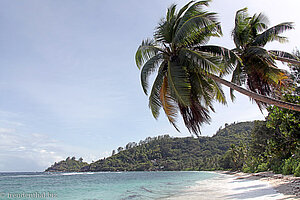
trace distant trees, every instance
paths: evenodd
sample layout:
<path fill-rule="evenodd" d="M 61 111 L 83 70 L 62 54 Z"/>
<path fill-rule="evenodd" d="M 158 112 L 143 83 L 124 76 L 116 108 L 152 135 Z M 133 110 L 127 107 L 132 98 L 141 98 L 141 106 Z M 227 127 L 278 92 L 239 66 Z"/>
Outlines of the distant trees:
<path fill-rule="evenodd" d="M 118 147 L 117 151 L 120 153 L 120 152 L 124 150 L 124 148 L 122 147 Z"/>
<path fill-rule="evenodd" d="M 91 164 L 86 170 L 89 171 L 134 171 L 157 170 L 209 170 L 220 169 L 220 159 L 230 147 L 231 143 L 238 145 L 249 140 L 251 130 L 253 126 L 253 122 L 245 122 L 241 123 L 238 123 L 234 125 L 229 125 L 224 129 L 220 130 L 214 137 L 184 138 L 172 138 L 168 135 L 165 135 L 151 138 L 149 137 L 139 142 L 139 144 L 128 143 L 123 150 L 111 157 L 99 160 Z"/>
<path fill-rule="evenodd" d="M 125 147 L 125 149 L 128 149 L 136 147 L 138 144 L 134 142 L 129 142 Z"/>
<path fill-rule="evenodd" d="M 70 160 L 70 157 L 67 157 L 66 160 L 63 160 L 57 163 L 56 161 L 51 167 L 50 167 L 45 170 L 47 172 L 78 172 L 83 168 L 89 165 L 88 164 L 88 163 L 85 162 L 84 163 L 82 158 L 79 158 L 77 161 L 75 157 L 72 157 Z"/>
<path fill-rule="evenodd" d="M 213 137 L 206 137 L 202 136 L 198 138 L 189 137 L 187 138 L 172 138 L 166 135 L 150 138 L 140 141 L 139 144 L 130 142 L 124 147 L 118 147 L 118 153 L 114 150 L 111 157 L 101 159 L 88 165 L 81 158 L 76 161 L 73 157 L 54 164 L 45 171 L 135 171 L 158 170 L 215 170 L 220 169 L 250 172 L 256 172 L 270 170 L 278 173 L 293 174 L 300 177 L 300 113 L 298 112 L 285 109 L 280 109 L 276 106 L 269 108 L 269 114 L 265 121 L 235 123 L 228 125 L 224 128 L 219 130 Z M 287 100 L 296 103 L 300 103 L 300 96 L 286 95 Z"/>

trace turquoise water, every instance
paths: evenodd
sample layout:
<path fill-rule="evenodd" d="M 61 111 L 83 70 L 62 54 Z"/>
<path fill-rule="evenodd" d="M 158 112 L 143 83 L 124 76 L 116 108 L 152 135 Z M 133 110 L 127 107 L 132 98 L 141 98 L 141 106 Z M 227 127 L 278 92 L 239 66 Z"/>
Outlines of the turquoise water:
<path fill-rule="evenodd" d="M 107 172 L 85 173 L 44 173 L 0 173 L 0 199 L 47 199 L 70 200 L 138 200 L 157 199 L 175 196 L 180 193 L 181 193 L 190 186 L 195 185 L 197 181 L 208 179 L 219 176 L 213 173 L 201 172 Z"/>

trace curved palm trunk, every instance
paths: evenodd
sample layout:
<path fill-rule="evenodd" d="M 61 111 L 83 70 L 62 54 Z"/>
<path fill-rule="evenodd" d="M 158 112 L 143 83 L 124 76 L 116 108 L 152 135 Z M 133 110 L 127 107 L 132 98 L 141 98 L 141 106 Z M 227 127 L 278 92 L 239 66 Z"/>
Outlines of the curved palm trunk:
<path fill-rule="evenodd" d="M 300 111 L 300 105 L 294 104 L 291 103 L 278 100 L 262 95 L 261 95 L 245 89 L 233 83 L 223 79 L 217 76 L 210 74 L 209 77 L 215 81 L 225 85 L 245 95 L 254 99 L 265 103 L 274 105 L 279 107 L 284 108 L 291 110 Z"/>

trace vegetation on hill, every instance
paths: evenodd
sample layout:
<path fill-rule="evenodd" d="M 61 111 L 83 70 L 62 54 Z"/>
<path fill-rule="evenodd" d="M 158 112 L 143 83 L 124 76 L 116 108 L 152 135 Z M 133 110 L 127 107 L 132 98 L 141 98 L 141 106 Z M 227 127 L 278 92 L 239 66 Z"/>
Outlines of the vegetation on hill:
<path fill-rule="evenodd" d="M 220 163 L 219 161 L 232 144 L 239 145 L 245 145 L 249 143 L 250 135 L 254 122 L 242 122 L 231 124 L 232 125 L 225 124 L 225 128 L 219 129 L 213 137 L 208 137 L 202 136 L 198 138 L 189 137 L 183 138 L 173 138 L 167 135 L 151 138 L 149 137 L 139 143 L 131 142 L 124 147 L 120 147 L 117 149 L 118 153 L 114 149 L 112 155 L 112 156 L 94 162 L 81 168 L 81 171 L 135 171 L 158 170 L 170 171 L 171 170 L 209 170 L 220 169 Z M 59 166 L 64 166 L 69 163 L 62 161 L 57 164 Z M 49 169 L 58 169 L 60 168 L 55 168 L 56 164 Z M 68 169 L 68 167 L 64 167 L 63 170 Z M 77 167 L 75 171 L 79 170 Z"/>
<path fill-rule="evenodd" d="M 75 157 L 70 158 L 69 156 L 66 160 L 61 161 L 57 163 L 56 162 L 50 167 L 45 170 L 47 172 L 78 172 L 84 167 L 88 165 L 89 164 L 85 162 L 84 163 L 82 158 L 79 158 L 77 161 Z"/>
<path fill-rule="evenodd" d="M 300 113 L 295 111 L 287 110 L 283 110 L 272 106 L 269 110 L 269 114 L 265 121 L 246 122 L 234 123 L 230 125 L 226 124 L 224 128 L 220 128 L 214 136 L 210 137 L 202 136 L 198 138 L 189 137 L 183 138 L 173 138 L 167 135 L 151 138 L 149 137 L 139 143 L 131 142 L 124 147 L 120 147 L 112 152 L 112 156 L 88 164 L 82 161 L 82 159 L 77 160 L 68 158 L 49 167 L 46 171 L 70 172 L 79 171 L 146 171 L 155 170 L 159 171 L 190 170 L 228 170 L 250 172 L 256 172 L 272 170 L 277 173 L 300 175 Z M 296 96 L 286 95 L 286 98 L 295 103 L 300 103 L 300 97 Z"/>
<path fill-rule="evenodd" d="M 160 170 L 164 171 L 177 170 L 213 170 L 219 168 L 218 161 L 226 151 L 227 151 L 231 144 L 235 144 L 239 145 L 243 143 L 248 143 L 251 130 L 253 126 L 253 122 L 243 122 L 238 124 L 226 125 L 225 129 L 221 129 L 212 137 L 203 137 L 195 138 L 191 137 L 181 138 L 172 138 L 167 135 L 150 138 L 150 137 L 135 146 L 130 143 L 126 146 L 125 150 L 121 150 L 118 154 L 113 155 L 108 158 L 99 160 L 96 162 L 90 164 L 85 170 L 90 171 L 137 171 Z"/>

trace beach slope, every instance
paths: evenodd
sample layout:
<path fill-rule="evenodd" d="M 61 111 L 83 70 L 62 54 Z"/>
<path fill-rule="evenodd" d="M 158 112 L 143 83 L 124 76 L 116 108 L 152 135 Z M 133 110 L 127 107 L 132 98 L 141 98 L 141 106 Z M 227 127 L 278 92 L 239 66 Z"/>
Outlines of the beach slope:
<path fill-rule="evenodd" d="M 233 174 L 222 172 L 216 172 L 220 175 L 215 178 L 197 182 L 197 185 L 191 187 L 187 189 L 181 194 L 177 196 L 173 196 L 166 199 L 175 200 L 223 200 L 227 199 L 234 200 L 241 200 L 245 199 L 254 200 L 285 200 L 300 199 L 296 194 L 291 192 L 291 188 L 292 186 L 288 184 L 284 178 L 278 179 L 271 174 L 251 174 L 237 173 Z M 297 181 L 297 178 L 292 179 Z"/>

